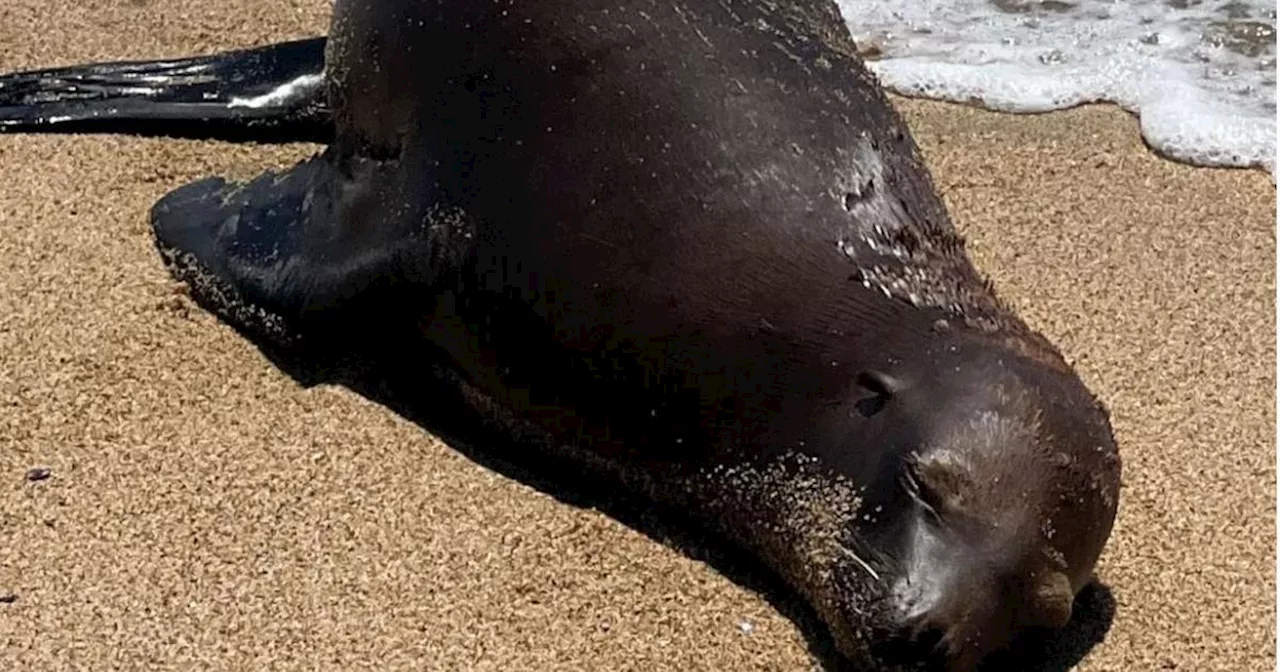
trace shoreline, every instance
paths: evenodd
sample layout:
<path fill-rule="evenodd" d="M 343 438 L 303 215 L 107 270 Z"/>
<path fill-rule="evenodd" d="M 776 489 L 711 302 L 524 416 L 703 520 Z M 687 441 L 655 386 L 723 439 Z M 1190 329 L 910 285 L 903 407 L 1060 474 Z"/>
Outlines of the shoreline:
<path fill-rule="evenodd" d="M 979 103 L 970 101 L 960 101 L 931 98 L 899 93 L 886 89 L 890 97 L 896 104 L 906 101 L 914 103 L 930 103 L 972 109 L 999 115 L 1023 117 L 1049 116 L 1085 109 L 1111 109 L 1132 118 L 1138 138 L 1149 153 L 1163 160 L 1195 168 L 1219 170 L 1255 171 L 1265 176 L 1275 185 L 1277 177 L 1264 165 L 1218 165 L 1198 163 L 1176 157 L 1161 151 L 1150 144 L 1142 134 L 1140 126 L 1140 113 L 1129 109 L 1117 103 L 1109 101 L 1092 101 L 1058 109 L 1042 111 L 1014 112 L 989 108 Z"/>

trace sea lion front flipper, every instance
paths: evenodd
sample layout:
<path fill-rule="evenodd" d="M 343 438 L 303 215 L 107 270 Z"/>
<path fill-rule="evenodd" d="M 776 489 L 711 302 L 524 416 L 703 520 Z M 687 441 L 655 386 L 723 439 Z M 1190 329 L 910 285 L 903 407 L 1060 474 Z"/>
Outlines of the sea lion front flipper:
<path fill-rule="evenodd" d="M 164 196 L 153 208 L 151 216 L 156 245 L 173 276 L 189 285 L 194 298 L 231 325 L 282 345 L 292 345 L 322 321 L 326 330 L 353 321 L 353 307 L 376 313 L 375 298 L 387 301 L 422 288 L 452 266 L 456 226 L 444 225 L 438 209 L 425 188 L 410 193 L 403 189 L 403 167 L 391 162 L 349 160 L 337 168 L 331 149 L 282 173 L 267 173 L 241 184 L 214 177 L 185 185 Z"/>

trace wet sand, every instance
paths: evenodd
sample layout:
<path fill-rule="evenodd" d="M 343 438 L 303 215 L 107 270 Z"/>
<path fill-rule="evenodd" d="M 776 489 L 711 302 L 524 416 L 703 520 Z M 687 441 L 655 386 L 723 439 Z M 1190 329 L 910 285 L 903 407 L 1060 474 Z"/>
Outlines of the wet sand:
<path fill-rule="evenodd" d="M 468 458 L 388 409 L 339 386 L 303 387 L 276 368 L 256 348 L 176 293 L 150 243 L 146 210 L 166 190 L 214 172 L 245 176 L 303 158 L 312 146 L 273 148 L 130 138 L 0 137 L 0 444 L 0 596 L 0 660 L 2 669 L 808 670 L 813 664 L 804 629 L 757 592 L 600 511 L 573 506 Z M 897 98 L 977 262 L 1028 320 L 1060 345 L 1111 409 L 1125 467 L 1120 518 L 1099 572 L 1115 610 L 1111 628 L 1079 665 L 1079 670 L 1272 670 L 1275 665 L 1275 321 L 1275 187 L 1265 173 L 1192 168 L 1155 157 L 1140 143 L 1135 119 L 1109 106 L 1025 118 Z M 324 32 L 328 2 L 257 3 L 246 0 L 85 3 L 9 0 L 0 7 L 0 71 L 106 59 L 184 55 Z M 49 467 L 47 480 L 27 482 L 29 468 Z"/>

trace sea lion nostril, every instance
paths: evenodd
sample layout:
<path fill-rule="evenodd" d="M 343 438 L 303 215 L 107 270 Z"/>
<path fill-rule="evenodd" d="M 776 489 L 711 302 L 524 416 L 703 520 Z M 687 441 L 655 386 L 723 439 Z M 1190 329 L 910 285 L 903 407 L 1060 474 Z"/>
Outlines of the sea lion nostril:
<path fill-rule="evenodd" d="M 1063 627 L 1069 622 L 1073 610 L 1074 592 L 1067 576 L 1061 572 L 1052 572 L 1042 578 L 1035 587 L 1031 617 L 1029 625 L 1055 629 Z"/>

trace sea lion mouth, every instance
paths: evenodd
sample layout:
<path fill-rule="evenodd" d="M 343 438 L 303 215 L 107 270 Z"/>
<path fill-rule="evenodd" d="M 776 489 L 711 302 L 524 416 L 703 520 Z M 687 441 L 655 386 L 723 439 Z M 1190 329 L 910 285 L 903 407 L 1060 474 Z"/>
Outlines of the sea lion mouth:
<path fill-rule="evenodd" d="M 948 634 L 945 629 L 936 627 L 924 628 L 908 628 L 883 635 L 874 648 L 873 653 L 877 661 L 876 665 L 881 669 L 894 670 L 910 669 L 943 670 L 950 672 L 955 669 L 951 650 L 947 643 Z M 962 660 L 960 664 L 968 664 Z"/>

